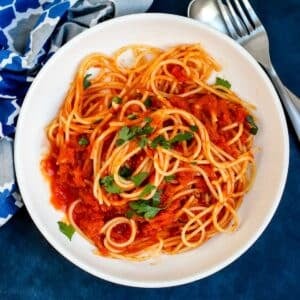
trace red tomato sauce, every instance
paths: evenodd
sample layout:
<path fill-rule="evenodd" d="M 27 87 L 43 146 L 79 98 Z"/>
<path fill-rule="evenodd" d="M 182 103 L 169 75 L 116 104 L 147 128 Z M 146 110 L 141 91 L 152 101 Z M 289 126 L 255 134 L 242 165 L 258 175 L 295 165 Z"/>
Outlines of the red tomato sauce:
<path fill-rule="evenodd" d="M 87 237 L 93 241 L 102 254 L 106 255 L 107 251 L 103 245 L 103 238 L 101 234 L 101 229 L 106 222 L 115 216 L 123 216 L 129 209 L 128 204 L 115 207 L 111 206 L 100 205 L 98 201 L 93 195 L 93 171 L 92 160 L 90 159 L 91 145 L 80 146 L 78 141 L 82 136 L 72 135 L 69 143 L 62 148 L 58 148 L 52 145 L 49 153 L 42 163 L 42 168 L 51 185 L 51 201 L 55 208 L 66 211 L 73 202 L 79 199 L 82 201 L 74 208 L 73 219 L 77 225 Z M 212 142 L 233 156 L 237 155 L 236 144 L 228 145 L 227 142 L 233 137 L 231 131 L 222 131 L 222 128 L 235 122 L 243 124 L 247 129 L 246 117 L 248 113 L 245 108 L 240 105 L 210 94 L 192 96 L 184 99 L 176 95 L 168 100 L 175 107 L 188 111 L 197 117 L 205 126 Z M 168 205 L 177 185 L 186 185 L 197 178 L 194 188 L 199 189 L 199 198 L 201 193 L 207 192 L 208 188 L 203 178 L 195 173 L 189 172 L 178 172 L 173 183 L 163 182 L 159 188 L 161 192 L 161 204 L 164 208 L 152 220 L 146 220 L 141 217 L 136 217 L 137 228 L 137 238 L 147 237 L 154 240 L 158 232 L 168 226 L 172 225 L 174 213 L 182 204 L 179 199 Z M 112 237 L 115 241 L 124 242 L 129 238 L 131 233 L 129 225 L 118 225 L 113 230 Z M 126 164 L 134 170 L 147 156 L 153 157 L 153 149 L 147 149 L 131 158 Z M 173 74 L 179 82 L 187 81 L 187 75 L 182 67 L 174 65 L 169 68 L 169 72 Z M 211 180 L 216 179 L 212 166 L 201 166 Z M 153 98 L 151 110 L 157 109 L 160 105 L 159 101 Z M 241 138 L 243 142 L 249 137 L 249 131 L 245 130 Z M 118 200 L 120 196 L 113 194 L 114 200 Z M 103 151 L 105 152 L 110 143 L 106 143 Z M 140 111 L 138 107 L 132 111 Z M 160 120 L 153 120 L 154 124 Z"/>

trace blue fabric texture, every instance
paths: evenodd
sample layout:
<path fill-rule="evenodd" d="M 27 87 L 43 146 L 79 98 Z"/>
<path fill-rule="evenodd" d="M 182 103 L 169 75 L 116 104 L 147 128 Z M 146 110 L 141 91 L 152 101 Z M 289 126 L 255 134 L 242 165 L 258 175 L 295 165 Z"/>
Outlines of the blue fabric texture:
<path fill-rule="evenodd" d="M 106 0 L 56 0 L 52 1 L 38 0 L 1 0 L 0 5 L 0 227 L 22 206 L 13 171 L 13 159 L 12 154 L 13 140 L 18 113 L 29 86 L 40 69 L 59 47 L 84 30 L 118 14 L 140 12 L 145 11 L 151 4 L 152 0 L 132 0 L 120 2 L 114 2 Z"/>
<path fill-rule="evenodd" d="M 161 289 L 144 289 L 132 288 L 116 285 L 97 278 L 81 270 L 69 262 L 52 248 L 42 236 L 34 225 L 25 209 L 21 209 L 0 231 L 0 299 L 10 300 L 19 299 L 43 300 L 70 299 L 103 299 L 107 300 L 126 299 L 136 300 L 187 299 L 204 300 L 208 299 L 217 300 L 293 300 L 300 299 L 300 261 L 299 257 L 300 241 L 300 186 L 299 182 L 300 168 L 300 148 L 296 135 L 288 121 L 290 144 L 290 162 L 288 178 L 284 193 L 278 209 L 269 226 L 256 243 L 243 255 L 228 267 L 209 277 L 190 284 L 178 287 Z M 250 0 L 265 26 L 268 32 L 273 63 L 282 80 L 295 94 L 300 95 L 299 75 L 300 71 L 300 28 L 299 24 L 300 16 L 300 0 L 274 0 L 270 1 Z M 186 15 L 187 6 L 190 0 L 155 0 L 150 11 Z M 9 5 L 13 0 L 0 0 L 0 5 Z M 2 46 L 4 39 L 0 30 L 0 41 Z M 18 1 L 21 10 L 25 1 Z M 7 153 L 5 157 L 10 154 L 9 147 L 5 145 Z M 0 12 L 0 22 L 7 22 L 2 18 Z M 0 162 L 0 173 L 3 166 Z"/>

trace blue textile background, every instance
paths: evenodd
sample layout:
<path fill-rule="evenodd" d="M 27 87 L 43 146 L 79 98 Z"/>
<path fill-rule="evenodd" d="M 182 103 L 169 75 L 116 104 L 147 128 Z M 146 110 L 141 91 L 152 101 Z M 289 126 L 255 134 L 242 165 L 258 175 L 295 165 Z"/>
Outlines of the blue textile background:
<path fill-rule="evenodd" d="M 300 299 L 300 257 L 300 147 L 292 128 L 289 123 L 290 141 L 290 165 L 287 183 L 281 203 L 272 221 L 264 233 L 251 249 L 231 265 L 212 276 L 194 283 L 175 288 L 155 289 L 142 289 L 119 286 L 96 278 L 82 271 L 70 263 L 55 251 L 42 236 L 36 228 L 24 208 L 9 222 L 0 229 L 0 299 L 128 299 L 264 299 Z M 269 34 L 273 64 L 287 86 L 300 96 L 300 0 L 277 0 L 267 1 L 251 0 L 252 3 L 264 24 Z M 150 11 L 171 13 L 186 15 L 186 10 L 189 0 L 156 0 Z"/>

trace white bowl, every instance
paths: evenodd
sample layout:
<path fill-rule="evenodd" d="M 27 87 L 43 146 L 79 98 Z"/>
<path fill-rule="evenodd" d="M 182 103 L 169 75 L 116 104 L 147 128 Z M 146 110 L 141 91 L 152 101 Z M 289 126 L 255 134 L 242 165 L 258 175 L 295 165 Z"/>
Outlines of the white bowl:
<path fill-rule="evenodd" d="M 191 19 L 167 14 L 137 14 L 114 19 L 100 24 L 76 37 L 59 50 L 42 69 L 30 88 L 20 112 L 15 143 L 15 163 L 18 182 L 25 204 L 33 220 L 46 239 L 65 257 L 84 270 L 103 279 L 125 285 L 143 287 L 162 287 L 179 285 L 197 280 L 212 274 L 228 265 L 248 249 L 262 233 L 271 219 L 279 203 L 287 176 L 289 152 L 287 126 L 281 105 L 272 84 L 255 60 L 241 47 L 227 37 Z M 223 67 L 221 74 L 232 83 L 233 89 L 244 99 L 256 105 L 259 124 L 259 132 L 254 141 L 261 149 L 256 158 L 257 164 L 257 174 L 254 185 L 245 198 L 239 212 L 241 222 L 238 231 L 233 234 L 221 234 L 211 239 L 198 249 L 174 256 L 162 256 L 153 261 L 134 262 L 110 259 L 98 256 L 93 253 L 94 247 L 78 235 L 74 235 L 72 242 L 59 232 L 57 222 L 63 215 L 54 209 L 49 202 L 50 196 L 49 186 L 40 172 L 40 161 L 48 146 L 44 130 L 46 125 L 53 119 L 62 103 L 75 71 L 81 59 L 91 52 L 98 51 L 110 54 L 119 47 L 134 43 L 142 43 L 162 47 L 166 47 L 182 43 L 200 43 Z"/>

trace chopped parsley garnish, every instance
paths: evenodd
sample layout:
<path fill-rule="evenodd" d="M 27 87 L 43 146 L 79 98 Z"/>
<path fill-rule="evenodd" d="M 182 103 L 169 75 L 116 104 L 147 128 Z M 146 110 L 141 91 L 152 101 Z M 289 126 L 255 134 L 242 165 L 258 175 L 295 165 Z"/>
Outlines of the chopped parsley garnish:
<path fill-rule="evenodd" d="M 129 219 L 133 217 L 135 213 L 135 211 L 131 209 L 129 209 L 125 214 L 126 217 L 129 218 Z"/>
<path fill-rule="evenodd" d="M 158 147 L 156 146 L 161 146 L 161 147 L 166 149 L 170 149 L 171 145 L 169 141 L 166 140 L 164 136 L 160 135 L 156 137 L 155 137 L 151 143 L 151 147 L 155 149 L 156 148 Z"/>
<path fill-rule="evenodd" d="M 161 191 L 160 190 L 156 190 L 156 191 L 153 196 L 152 199 L 152 205 L 156 207 L 159 206 L 160 202 Z"/>
<path fill-rule="evenodd" d="M 195 132 L 199 131 L 197 130 L 199 129 L 197 125 L 191 125 L 190 127 L 191 131 Z"/>
<path fill-rule="evenodd" d="M 70 240 L 71 240 L 74 233 L 75 233 L 75 229 L 71 224 L 67 224 L 61 221 L 59 221 L 58 223 L 57 221 L 59 228 L 59 230 Z"/>
<path fill-rule="evenodd" d="M 100 180 L 100 184 L 104 186 L 105 190 L 109 193 L 116 194 L 118 194 L 122 192 L 121 188 L 114 182 L 114 180 L 113 176 L 106 176 Z"/>
<path fill-rule="evenodd" d="M 142 136 L 138 142 L 138 145 L 142 148 L 144 148 L 148 143 L 148 139 L 144 136 Z"/>
<path fill-rule="evenodd" d="M 232 88 L 231 87 L 231 86 L 230 82 L 222 78 L 218 77 L 216 77 L 216 80 L 215 85 L 222 86 L 228 89 Z"/>
<path fill-rule="evenodd" d="M 155 186 L 151 184 L 147 184 L 144 188 L 143 190 L 139 196 L 140 197 L 142 198 L 146 196 L 150 193 L 156 188 Z"/>
<path fill-rule="evenodd" d="M 137 135 L 147 135 L 151 134 L 154 130 L 154 128 L 149 125 L 149 124 L 148 122 L 145 126 L 137 131 Z"/>
<path fill-rule="evenodd" d="M 116 140 L 117 145 L 121 145 L 127 141 L 131 140 L 135 136 L 136 132 L 137 131 L 132 129 L 134 128 L 130 128 L 126 126 L 124 127 L 122 127 L 118 133 L 118 137 L 117 142 Z"/>
<path fill-rule="evenodd" d="M 118 146 L 138 136 L 151 134 L 154 130 L 155 129 L 148 124 L 150 123 L 148 123 L 143 127 L 142 128 L 135 126 L 129 127 L 125 126 L 121 128 L 118 134 L 118 138 L 116 142 Z"/>
<path fill-rule="evenodd" d="M 160 146 L 165 149 L 170 149 L 173 144 L 184 141 L 187 141 L 193 138 L 194 137 L 192 132 L 186 132 L 182 133 L 179 133 L 176 135 L 170 140 L 166 140 L 164 136 L 160 135 L 155 138 L 154 139 L 151 143 L 151 147 L 155 149 L 158 146 Z"/>
<path fill-rule="evenodd" d="M 86 74 L 84 77 L 83 81 L 83 85 L 84 89 L 87 89 L 90 85 L 91 87 L 91 82 L 89 81 L 89 77 L 93 76 L 91 75 L 93 74 Z"/>
<path fill-rule="evenodd" d="M 122 102 L 122 98 L 118 96 L 114 96 L 112 99 L 112 103 L 113 102 L 117 104 L 121 104 Z"/>
<path fill-rule="evenodd" d="M 132 169 L 126 166 L 121 166 L 118 173 L 119 173 L 120 176 L 124 178 L 128 178 L 132 175 L 133 171 Z"/>
<path fill-rule="evenodd" d="M 150 96 L 145 99 L 144 104 L 146 107 L 146 108 L 150 108 L 152 105 L 152 99 Z"/>
<path fill-rule="evenodd" d="M 185 132 L 183 133 L 178 133 L 175 137 L 170 140 L 170 142 L 171 144 L 184 141 L 187 141 L 193 138 L 193 133 L 191 132 Z"/>
<path fill-rule="evenodd" d="M 163 208 L 159 208 L 160 202 L 161 191 L 157 190 L 153 196 L 151 200 L 145 200 L 141 199 L 137 201 L 131 202 L 129 205 L 130 209 L 125 213 L 126 218 L 130 218 L 135 214 L 141 216 L 147 219 L 151 219 L 155 217 L 156 215 Z M 156 187 L 151 185 L 151 189 Z"/>
<path fill-rule="evenodd" d="M 144 119 L 146 123 L 151 123 L 152 122 L 152 118 L 148 117 L 144 117 L 146 118 Z"/>
<path fill-rule="evenodd" d="M 175 175 L 173 174 L 171 175 L 165 176 L 164 178 L 166 182 L 170 182 L 175 179 Z"/>
<path fill-rule="evenodd" d="M 89 144 L 89 140 L 85 137 L 83 136 L 79 138 L 78 143 L 80 146 L 87 146 Z"/>
<path fill-rule="evenodd" d="M 139 201 L 134 201 L 129 204 L 131 210 L 128 211 L 130 216 L 132 216 L 132 212 L 138 214 L 136 215 L 142 216 L 147 219 L 151 219 L 154 218 L 161 209 L 161 208 L 158 207 L 153 205 L 153 203 L 151 206 L 151 201 L 145 200 L 137 200 Z"/>
<path fill-rule="evenodd" d="M 258 126 L 256 125 L 254 120 L 252 116 L 250 115 L 249 114 L 246 118 L 246 120 L 250 128 L 250 132 L 252 135 L 256 135 L 258 131 Z"/>
<path fill-rule="evenodd" d="M 143 182 L 149 175 L 149 173 L 147 172 L 140 172 L 142 173 L 138 173 L 138 174 L 131 177 L 131 181 L 133 182 L 136 187 L 140 186 Z"/>
<path fill-rule="evenodd" d="M 137 119 L 137 115 L 133 113 L 131 114 L 130 114 L 126 117 L 130 120 L 134 120 Z"/>

